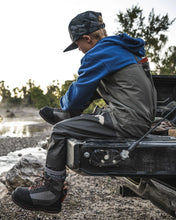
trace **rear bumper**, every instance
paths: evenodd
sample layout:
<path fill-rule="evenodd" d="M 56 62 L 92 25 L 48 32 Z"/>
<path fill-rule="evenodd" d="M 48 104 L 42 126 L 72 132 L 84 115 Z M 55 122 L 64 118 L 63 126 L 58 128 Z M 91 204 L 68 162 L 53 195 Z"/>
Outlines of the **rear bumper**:
<path fill-rule="evenodd" d="M 176 164 L 175 160 L 176 156 L 176 137 L 150 135 L 142 141 L 136 149 L 131 153 L 129 158 L 123 161 L 119 159 L 119 153 L 123 150 L 127 150 L 128 148 L 135 140 L 90 140 L 82 141 L 74 139 L 69 139 L 67 145 L 67 166 L 78 173 L 83 175 L 112 176 L 116 176 L 121 177 L 123 185 L 130 189 L 141 197 L 149 200 L 154 204 L 176 218 Z"/>
<path fill-rule="evenodd" d="M 70 169 L 74 170 L 79 173 L 83 174 L 94 175 L 108 175 L 128 177 L 165 177 L 176 176 L 176 165 L 175 161 L 176 155 L 176 138 L 167 136 L 163 137 L 160 137 L 160 141 L 157 141 L 156 136 L 150 136 L 140 143 L 134 152 L 131 153 L 129 158 L 125 160 L 121 160 L 119 153 L 123 150 L 127 150 L 130 145 L 135 141 L 133 140 L 124 141 L 122 140 L 114 140 L 110 141 L 104 140 L 92 140 L 82 141 L 74 139 L 69 139 L 67 146 L 67 165 Z"/>

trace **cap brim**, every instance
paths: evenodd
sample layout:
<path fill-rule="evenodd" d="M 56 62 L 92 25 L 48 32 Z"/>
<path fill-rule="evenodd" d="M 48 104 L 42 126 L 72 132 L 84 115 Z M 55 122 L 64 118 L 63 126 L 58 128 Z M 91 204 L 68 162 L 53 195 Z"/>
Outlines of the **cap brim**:
<path fill-rule="evenodd" d="M 78 47 L 78 45 L 77 44 L 73 42 L 73 43 L 66 48 L 63 52 L 65 52 L 79 48 Z"/>

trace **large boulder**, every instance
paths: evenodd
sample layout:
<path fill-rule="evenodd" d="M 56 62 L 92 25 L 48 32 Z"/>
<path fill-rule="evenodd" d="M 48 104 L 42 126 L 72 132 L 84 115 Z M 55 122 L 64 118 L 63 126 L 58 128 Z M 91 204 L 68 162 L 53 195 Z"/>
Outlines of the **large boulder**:
<path fill-rule="evenodd" d="M 9 170 L 6 175 L 6 184 L 10 191 L 11 188 L 12 190 L 19 186 L 29 186 L 34 183 L 34 181 L 37 177 L 42 176 L 42 175 L 44 168 L 45 161 L 40 159 L 40 160 L 31 154 L 26 154 L 28 155 L 23 156 L 20 161 Z"/>

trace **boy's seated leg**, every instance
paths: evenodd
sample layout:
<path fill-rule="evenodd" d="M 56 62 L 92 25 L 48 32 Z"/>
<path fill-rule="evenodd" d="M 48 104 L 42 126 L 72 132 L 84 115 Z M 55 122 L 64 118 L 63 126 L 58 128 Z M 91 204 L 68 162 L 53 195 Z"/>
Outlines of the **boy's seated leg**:
<path fill-rule="evenodd" d="M 66 154 L 67 138 L 73 137 L 82 138 L 80 139 L 89 138 L 103 138 L 101 137 L 111 138 L 116 137 L 116 131 L 112 127 L 112 122 L 110 117 L 108 113 L 102 111 L 101 115 L 95 115 L 83 114 L 80 116 L 74 117 L 67 120 L 64 120 L 54 126 L 49 142 L 49 146 L 46 161 L 46 166 L 45 171 L 44 178 L 40 185 L 37 182 L 36 187 L 26 188 L 28 187 L 20 187 L 15 190 L 12 196 L 13 201 L 20 206 L 27 209 L 34 210 L 41 210 L 47 212 L 61 212 L 61 204 L 63 197 L 64 192 L 63 190 L 64 182 L 66 174 L 65 175 Z"/>

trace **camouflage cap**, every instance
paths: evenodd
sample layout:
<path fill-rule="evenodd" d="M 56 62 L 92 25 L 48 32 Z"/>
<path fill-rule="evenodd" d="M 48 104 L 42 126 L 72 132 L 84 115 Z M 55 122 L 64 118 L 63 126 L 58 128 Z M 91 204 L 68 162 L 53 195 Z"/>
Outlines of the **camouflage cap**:
<path fill-rule="evenodd" d="M 99 22 L 99 16 L 102 16 L 101 12 L 87 11 L 80 14 L 79 14 L 74 18 L 71 21 L 68 28 L 69 30 L 70 37 L 73 43 L 67 47 L 64 51 L 64 52 L 72 50 L 78 48 L 77 44 L 74 42 L 76 41 L 81 37 L 84 35 L 89 34 L 97 30 L 101 29 L 105 27 L 105 23 L 101 24 Z"/>

